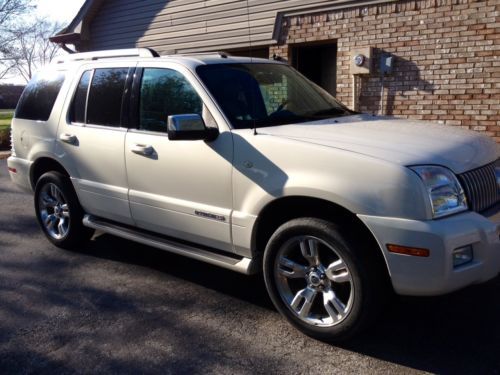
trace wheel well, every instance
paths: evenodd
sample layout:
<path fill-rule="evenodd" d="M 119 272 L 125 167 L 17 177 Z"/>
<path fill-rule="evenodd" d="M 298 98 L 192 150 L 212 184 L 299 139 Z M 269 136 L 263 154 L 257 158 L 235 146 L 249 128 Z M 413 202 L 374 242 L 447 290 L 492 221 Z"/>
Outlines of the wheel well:
<path fill-rule="evenodd" d="M 332 222 L 340 226 L 344 230 L 353 238 L 362 239 L 366 241 L 369 249 L 375 254 L 378 261 L 383 265 L 388 278 L 389 274 L 385 260 L 377 242 L 369 230 L 357 216 L 345 208 L 328 201 L 320 199 L 307 197 L 287 197 L 280 198 L 268 204 L 260 213 L 254 228 L 252 235 L 252 252 L 258 256 L 262 255 L 269 239 L 279 226 L 290 220 L 302 217 L 314 217 Z"/>
<path fill-rule="evenodd" d="M 30 177 L 31 184 L 34 189 L 39 178 L 45 173 L 51 171 L 56 171 L 64 175 L 69 177 L 69 173 L 66 171 L 62 165 L 53 159 L 49 158 L 41 158 L 36 160 L 31 170 Z"/>

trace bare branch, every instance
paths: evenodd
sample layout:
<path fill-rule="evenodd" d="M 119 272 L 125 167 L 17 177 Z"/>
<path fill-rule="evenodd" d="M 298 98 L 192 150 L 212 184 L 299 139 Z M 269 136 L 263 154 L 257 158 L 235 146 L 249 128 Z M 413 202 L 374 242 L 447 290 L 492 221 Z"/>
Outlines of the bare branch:
<path fill-rule="evenodd" d="M 8 53 L 4 54 L 5 59 L 14 63 L 14 68 L 9 68 L 10 71 L 14 70 L 28 82 L 35 72 L 45 65 L 49 64 L 50 62 L 61 50 L 59 46 L 50 42 L 49 37 L 53 35 L 62 28 L 61 24 L 52 22 L 42 19 L 37 19 L 32 24 L 26 25 L 23 30 L 15 33 L 15 40 L 10 47 Z"/>
<path fill-rule="evenodd" d="M 23 16 L 36 7 L 32 4 L 32 0 L 0 0 L 0 79 L 11 73 L 14 69 L 19 56 L 17 56 L 17 50 L 15 46 L 19 39 L 19 36 L 30 30 L 22 24 Z"/>

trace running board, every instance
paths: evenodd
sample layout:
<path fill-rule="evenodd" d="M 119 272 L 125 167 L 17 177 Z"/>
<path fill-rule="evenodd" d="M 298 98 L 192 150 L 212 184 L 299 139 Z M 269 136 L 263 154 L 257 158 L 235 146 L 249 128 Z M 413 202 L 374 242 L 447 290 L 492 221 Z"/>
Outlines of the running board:
<path fill-rule="evenodd" d="M 160 249 L 180 255 L 188 257 L 237 272 L 249 275 L 255 273 L 254 264 L 250 258 L 222 254 L 219 252 L 213 252 L 203 248 L 180 242 L 137 229 L 130 228 L 89 215 L 85 215 L 83 219 L 83 225 L 87 227 L 102 231 L 123 238 Z"/>

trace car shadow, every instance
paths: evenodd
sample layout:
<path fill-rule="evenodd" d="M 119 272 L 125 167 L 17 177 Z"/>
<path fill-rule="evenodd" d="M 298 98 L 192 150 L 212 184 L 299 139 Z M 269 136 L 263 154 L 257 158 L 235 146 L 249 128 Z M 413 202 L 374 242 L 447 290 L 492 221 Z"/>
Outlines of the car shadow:
<path fill-rule="evenodd" d="M 265 289 L 263 278 L 259 275 L 248 276 L 192 259 L 174 254 L 107 234 L 98 233 L 88 245 L 75 251 L 100 258 L 149 268 L 161 272 L 166 273 L 179 279 L 202 285 L 207 288 L 212 289 L 230 296 L 247 301 L 263 308 L 274 309 Z"/>
<path fill-rule="evenodd" d="M 418 370 L 442 373 L 476 373 L 479 368 L 481 373 L 497 374 L 500 370 L 500 358 L 498 354 L 500 303 L 498 296 L 500 289 L 500 277 L 485 284 L 471 287 L 449 295 L 437 297 L 395 297 L 394 301 L 374 323 L 372 327 L 353 340 L 337 345 L 344 349 Z M 96 257 L 148 268 L 171 275 L 182 280 L 199 285 L 270 310 L 274 308 L 266 292 L 264 283 L 260 274 L 250 277 L 197 261 L 105 234 L 98 234 L 88 245 L 77 251 Z"/>

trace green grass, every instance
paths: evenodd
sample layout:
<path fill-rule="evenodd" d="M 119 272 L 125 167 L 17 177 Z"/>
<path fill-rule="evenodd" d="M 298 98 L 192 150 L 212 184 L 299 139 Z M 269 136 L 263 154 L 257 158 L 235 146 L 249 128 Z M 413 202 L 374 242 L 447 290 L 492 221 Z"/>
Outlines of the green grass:
<path fill-rule="evenodd" d="M 6 128 L 10 127 L 12 116 L 13 118 L 13 111 L 9 110 L 0 110 L 0 130 L 3 130 L 3 128 Z"/>
<path fill-rule="evenodd" d="M 8 110 L 0 109 L 0 119 L 9 119 L 13 117 L 14 111 L 15 110 Z"/>

